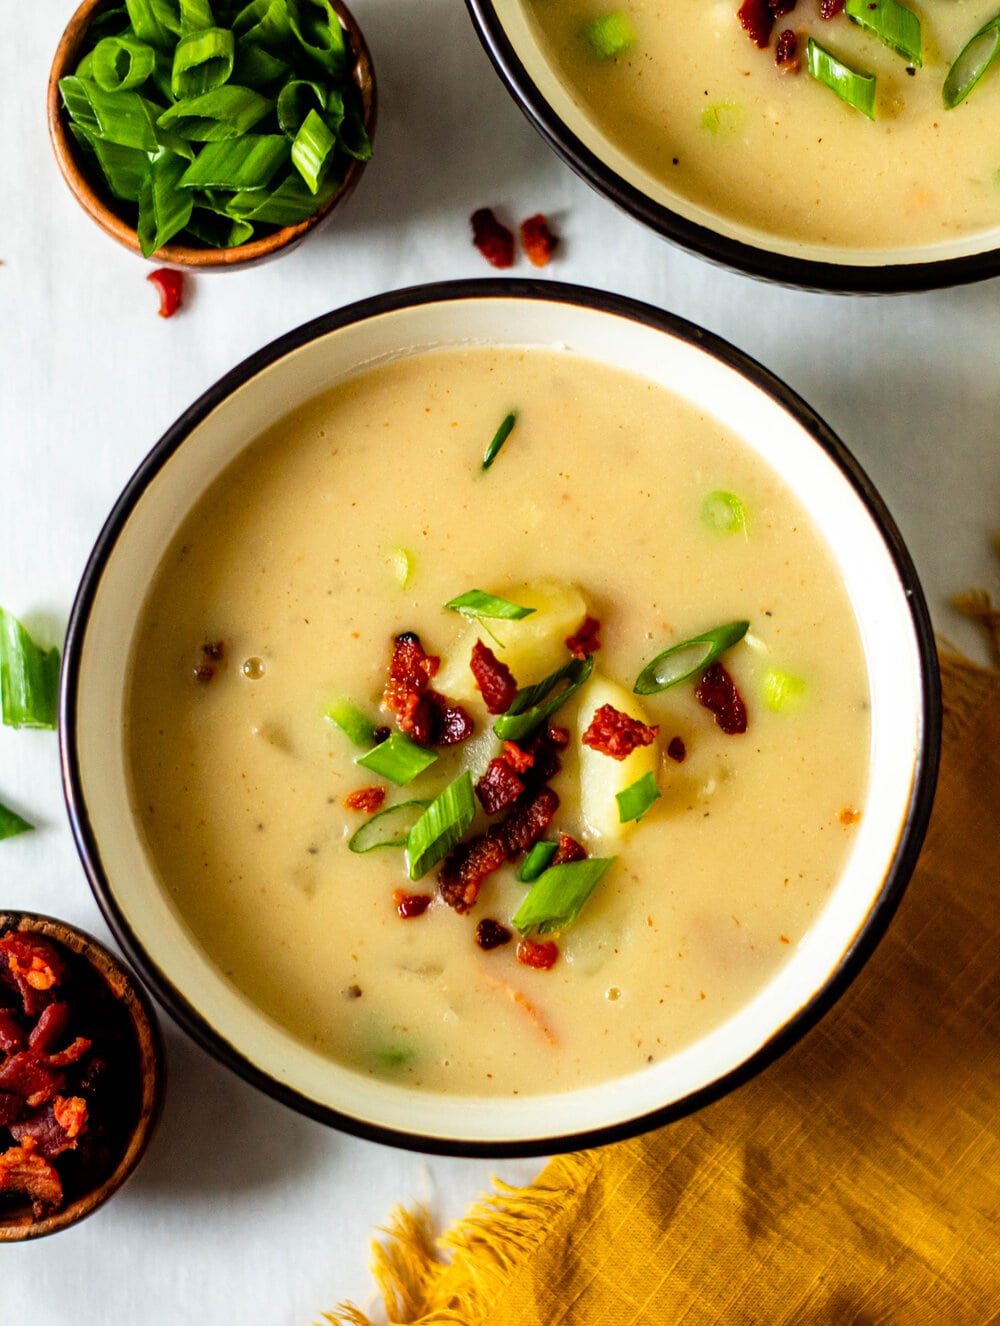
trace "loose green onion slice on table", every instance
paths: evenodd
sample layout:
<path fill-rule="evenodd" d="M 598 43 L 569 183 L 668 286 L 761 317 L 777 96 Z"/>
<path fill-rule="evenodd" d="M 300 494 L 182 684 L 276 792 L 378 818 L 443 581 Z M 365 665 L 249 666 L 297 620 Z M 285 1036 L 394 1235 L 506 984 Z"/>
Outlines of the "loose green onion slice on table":
<path fill-rule="evenodd" d="M 942 91 L 944 106 L 950 110 L 960 104 L 972 91 L 993 63 L 1000 51 L 1000 13 L 976 32 L 959 54 L 946 75 Z"/>
<path fill-rule="evenodd" d="M 524 883 L 533 883 L 549 866 L 558 849 L 558 843 L 540 840 L 532 846 L 517 872 L 518 881 Z"/>
<path fill-rule="evenodd" d="M 658 655 L 645 666 L 637 678 L 633 688 L 634 693 L 643 695 L 654 694 L 674 686 L 708 667 L 716 658 L 743 638 L 749 628 L 749 621 L 738 621 L 717 627 L 669 648 Z"/>
<path fill-rule="evenodd" d="M 388 779 L 399 786 L 405 785 L 437 761 L 437 755 L 414 742 L 402 732 L 394 732 L 383 742 L 375 746 L 364 755 L 357 757 L 355 763 Z"/>
<path fill-rule="evenodd" d="M 655 776 L 652 771 L 647 771 L 643 776 L 615 795 L 619 811 L 619 821 L 623 823 L 640 820 L 643 816 L 661 795 L 657 785 Z"/>
<path fill-rule="evenodd" d="M 876 36 L 887 46 L 915 66 L 922 67 L 921 38 L 921 24 L 916 14 L 896 0 L 846 0 L 845 11 L 850 19 Z"/>
<path fill-rule="evenodd" d="M 585 26 L 582 32 L 583 39 L 593 55 L 602 60 L 611 60 L 629 50 L 635 43 L 635 31 L 627 15 L 620 11 L 615 11 L 597 17 Z"/>
<path fill-rule="evenodd" d="M 345 699 L 335 699 L 328 704 L 325 710 L 325 717 L 335 724 L 355 745 L 367 750 L 375 743 L 376 727 L 360 709 L 350 701 Z"/>
<path fill-rule="evenodd" d="M 549 867 L 537 879 L 512 919 L 512 923 L 523 935 L 536 928 L 539 934 L 566 929 L 576 921 L 583 907 L 599 881 L 616 858 L 590 858 Z"/>
<path fill-rule="evenodd" d="M 472 824 L 476 811 L 476 805 L 471 774 L 466 770 L 444 789 L 427 808 L 410 830 L 406 843 L 409 877 L 413 881 L 421 878 L 457 844 Z"/>
<path fill-rule="evenodd" d="M 34 826 L 13 811 L 0 803 L 0 840 L 16 836 L 22 833 L 32 831 Z"/>
<path fill-rule="evenodd" d="M 733 493 L 722 490 L 717 490 L 708 494 L 703 501 L 701 509 L 701 519 L 708 528 L 722 533 L 731 534 L 748 531 L 748 519 L 746 509 L 742 500 Z"/>
<path fill-rule="evenodd" d="M 582 661 L 574 658 L 537 684 L 518 690 L 509 709 L 494 721 L 493 730 L 500 740 L 520 741 L 554 714 L 588 680 L 593 668 L 593 655 L 587 655 Z M 561 691 L 556 689 L 563 680 L 568 683 Z"/>
<path fill-rule="evenodd" d="M 876 81 L 875 76 L 852 69 L 810 37 L 807 44 L 807 68 L 812 77 L 830 89 L 845 102 L 871 119 L 875 120 L 875 99 Z"/>
<path fill-rule="evenodd" d="M 517 416 L 515 412 L 510 412 L 501 423 L 485 451 L 481 469 L 486 470 L 490 468 L 515 425 Z"/>
<path fill-rule="evenodd" d="M 410 800 L 389 807 L 370 817 L 349 839 L 348 846 L 351 851 L 360 854 L 383 848 L 404 848 L 411 828 L 429 804 L 426 800 Z"/>
<path fill-rule="evenodd" d="M 4 725 L 16 728 L 55 729 L 57 724 L 58 689 L 60 657 L 58 648 L 46 650 L 37 646 L 20 622 L 0 607 L 0 697 Z"/>
<path fill-rule="evenodd" d="M 473 589 L 454 598 L 444 605 L 445 609 L 454 611 L 470 618 L 480 618 L 510 620 L 519 620 L 533 613 L 535 609 L 519 605 L 503 598 L 491 595 L 477 589 Z"/>

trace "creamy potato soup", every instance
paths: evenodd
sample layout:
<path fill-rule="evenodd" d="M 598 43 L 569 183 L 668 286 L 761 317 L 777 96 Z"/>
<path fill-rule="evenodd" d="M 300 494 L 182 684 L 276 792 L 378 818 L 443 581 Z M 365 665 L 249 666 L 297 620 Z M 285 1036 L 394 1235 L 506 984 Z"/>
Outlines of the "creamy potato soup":
<path fill-rule="evenodd" d="M 955 239 L 1000 226 L 1000 67 L 992 67 L 960 104 L 945 110 L 942 90 L 950 66 L 979 28 L 998 16 L 997 0 L 914 0 L 906 6 L 920 26 L 916 46 L 923 65 L 900 54 L 842 12 L 829 19 L 820 18 L 820 0 L 801 0 L 776 20 L 762 50 L 739 22 L 737 0 L 519 0 L 548 62 L 582 112 L 619 150 L 668 190 L 718 216 L 784 240 L 857 249 L 901 249 Z M 872 118 L 809 73 L 808 38 L 864 82 L 854 86 L 859 102 L 873 90 Z M 877 19 L 890 0 L 866 7 Z"/>
<path fill-rule="evenodd" d="M 456 1094 L 544 1093 L 629 1073 L 707 1034 L 760 990 L 804 936 L 829 894 L 863 813 L 869 746 L 868 688 L 859 632 L 827 551 L 781 480 L 734 436 L 656 384 L 560 351 L 470 349 L 421 354 L 379 366 L 307 403 L 249 446 L 197 505 L 166 555 L 140 619 L 126 722 L 135 807 L 164 887 L 204 953 L 247 998 L 303 1041 L 362 1072 Z M 448 852 L 416 827 L 485 783 L 503 803 L 475 813 Z M 525 688 L 565 669 L 549 700 L 581 683 L 539 726 L 500 742 L 492 724 L 517 717 Z M 687 672 L 717 644 L 720 655 L 671 687 L 635 695 L 635 680 L 664 650 L 736 622 L 736 628 L 657 664 L 654 673 Z M 519 881 L 532 834 L 563 852 L 534 884 Z M 399 786 L 367 762 L 401 754 L 431 763 Z M 515 424 L 487 469 L 482 457 L 501 420 L 515 412 Z M 545 879 L 569 886 L 569 901 L 543 906 Z M 354 851 L 378 838 L 381 826 L 409 844 Z M 420 704 L 437 695 L 430 732 L 420 730 Z M 475 590 L 463 613 L 444 606 Z"/>

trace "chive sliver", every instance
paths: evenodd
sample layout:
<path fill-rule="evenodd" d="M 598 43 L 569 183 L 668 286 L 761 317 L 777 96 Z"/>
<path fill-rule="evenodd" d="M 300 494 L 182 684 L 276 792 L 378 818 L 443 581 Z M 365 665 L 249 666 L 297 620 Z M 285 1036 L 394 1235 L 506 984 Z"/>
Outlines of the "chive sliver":
<path fill-rule="evenodd" d="M 20 622 L 0 607 L 0 700 L 4 725 L 16 728 L 56 729 L 60 656 L 57 648 L 46 650 L 36 645 Z"/>
<path fill-rule="evenodd" d="M 999 13 L 975 33 L 959 54 L 951 66 L 944 80 L 942 95 L 945 108 L 952 109 L 959 105 L 972 91 L 993 63 L 1000 49 L 1000 13 Z"/>
<path fill-rule="evenodd" d="M 661 795 L 653 771 L 647 771 L 643 776 L 621 791 L 615 794 L 619 812 L 619 821 L 623 823 L 640 820 L 643 816 Z"/>
<path fill-rule="evenodd" d="M 549 866 L 558 849 L 558 844 L 550 841 L 540 840 L 532 846 L 517 872 L 518 881 L 524 883 L 533 883 Z"/>
<path fill-rule="evenodd" d="M 835 93 L 839 98 L 874 121 L 875 117 L 875 99 L 876 81 L 875 76 L 852 69 L 810 37 L 807 44 L 807 68 L 812 77 Z"/>
<path fill-rule="evenodd" d="M 34 826 L 13 811 L 0 803 L 0 841 L 33 830 Z"/>
<path fill-rule="evenodd" d="M 916 67 L 922 67 L 921 38 L 921 24 L 916 14 L 896 0 L 846 0 L 845 11 L 850 19 L 879 38 L 883 43 Z"/>
<path fill-rule="evenodd" d="M 389 807 L 370 817 L 349 839 L 348 847 L 352 852 L 360 854 L 383 848 L 404 848 L 411 828 L 429 804 L 426 800 L 410 800 Z"/>
<path fill-rule="evenodd" d="M 634 693 L 642 695 L 654 694 L 674 686 L 706 668 L 720 655 L 741 640 L 749 628 L 749 621 L 738 621 L 714 628 L 698 636 L 677 644 L 659 654 L 646 665 L 637 678 L 633 688 Z"/>
<path fill-rule="evenodd" d="M 482 619 L 520 620 L 533 613 L 535 609 L 519 605 L 503 598 L 491 595 L 477 589 L 473 589 L 454 598 L 445 604 L 444 608 L 461 614 L 469 618 Z"/>
<path fill-rule="evenodd" d="M 540 934 L 567 928 L 575 922 L 593 890 L 616 858 L 590 858 L 549 867 L 537 879 L 512 919 L 512 925 L 524 934 L 536 928 Z"/>
<path fill-rule="evenodd" d="M 435 798 L 410 830 L 406 845 L 409 876 L 411 880 L 418 880 L 449 852 L 459 841 L 471 825 L 476 813 L 476 805 L 471 774 L 465 770 Z"/>
<path fill-rule="evenodd" d="M 357 757 L 356 764 L 382 776 L 399 786 L 405 785 L 437 761 L 437 755 L 414 742 L 402 732 L 394 732 L 383 742 L 375 746 L 364 755 Z"/>
<path fill-rule="evenodd" d="M 509 709 L 494 721 L 493 730 L 499 739 L 519 741 L 544 722 L 575 694 L 588 679 L 593 669 L 593 655 L 587 655 L 583 660 L 573 659 L 541 682 L 518 691 Z M 562 680 L 568 683 L 563 690 L 556 689 Z"/>
<path fill-rule="evenodd" d="M 486 449 L 481 467 L 484 471 L 490 468 L 513 429 L 516 422 L 516 412 L 512 411 L 504 418 Z"/>
<path fill-rule="evenodd" d="M 328 704 L 324 711 L 325 717 L 343 732 L 354 745 L 367 750 L 375 743 L 376 727 L 359 708 L 347 699 L 335 699 Z"/>

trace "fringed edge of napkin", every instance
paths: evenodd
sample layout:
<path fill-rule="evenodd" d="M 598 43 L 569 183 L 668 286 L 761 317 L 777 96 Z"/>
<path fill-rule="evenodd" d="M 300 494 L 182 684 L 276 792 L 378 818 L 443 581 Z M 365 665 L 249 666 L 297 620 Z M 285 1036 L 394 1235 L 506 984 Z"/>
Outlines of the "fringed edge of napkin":
<path fill-rule="evenodd" d="M 371 1270 L 392 1326 L 481 1326 L 509 1284 L 511 1274 L 520 1261 L 539 1249 L 553 1231 L 556 1218 L 581 1199 L 599 1163 L 593 1151 L 555 1157 L 531 1186 L 514 1187 L 494 1178 L 494 1191 L 482 1198 L 437 1240 L 429 1211 L 423 1204 L 412 1209 L 396 1207 L 387 1226 L 377 1231 L 385 1237 L 373 1244 Z M 371 1318 L 355 1304 L 343 1303 L 321 1319 L 330 1326 L 377 1326 Z"/>

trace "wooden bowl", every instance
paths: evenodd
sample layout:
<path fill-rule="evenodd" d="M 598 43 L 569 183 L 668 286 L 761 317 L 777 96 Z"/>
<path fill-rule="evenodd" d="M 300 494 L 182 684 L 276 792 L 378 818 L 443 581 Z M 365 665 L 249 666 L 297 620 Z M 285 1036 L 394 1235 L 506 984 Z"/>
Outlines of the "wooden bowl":
<path fill-rule="evenodd" d="M 68 24 L 57 47 L 49 77 L 47 103 L 49 134 L 58 165 L 73 195 L 90 216 L 106 233 L 137 254 L 141 253 L 136 230 L 119 212 L 120 204 L 86 162 L 69 129 L 59 94 L 58 81 L 75 69 L 83 53 L 89 26 L 97 14 L 111 7 L 115 0 L 83 0 Z M 163 245 L 150 259 L 158 264 L 197 271 L 244 268 L 267 260 L 296 247 L 309 233 L 327 221 L 334 208 L 351 194 L 366 163 L 351 159 L 340 189 L 307 219 L 235 247 L 219 248 L 178 244 Z M 352 77 L 361 97 L 363 121 L 370 139 L 374 137 L 377 115 L 377 94 L 372 60 L 361 29 L 342 0 L 329 0 L 337 14 L 355 59 Z"/>
<path fill-rule="evenodd" d="M 88 983 L 93 996 L 104 1003 L 99 1014 L 114 1021 L 113 1031 L 123 1036 L 123 1052 L 131 1061 L 111 1065 L 122 1077 L 115 1085 L 128 1094 L 121 1107 L 121 1115 L 110 1132 L 111 1143 L 107 1163 L 100 1167 L 95 1185 L 75 1193 L 67 1182 L 67 1202 L 51 1214 L 36 1218 L 27 1199 L 18 1205 L 0 1205 L 0 1243 L 38 1238 L 68 1228 L 88 1216 L 112 1196 L 132 1173 L 144 1152 L 159 1116 L 165 1082 L 164 1056 L 158 1024 L 148 996 L 124 964 L 87 933 L 54 918 L 15 911 L 0 911 L 0 937 L 13 930 L 42 936 L 64 953 L 75 967 L 74 983 L 78 997 L 86 998 Z"/>

